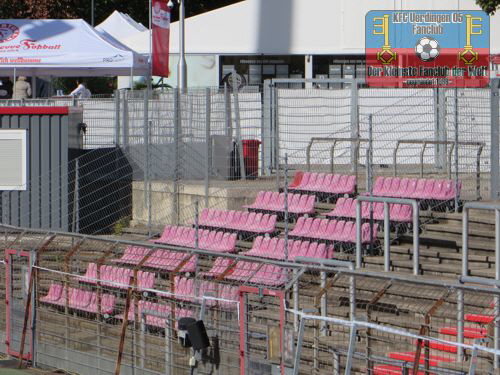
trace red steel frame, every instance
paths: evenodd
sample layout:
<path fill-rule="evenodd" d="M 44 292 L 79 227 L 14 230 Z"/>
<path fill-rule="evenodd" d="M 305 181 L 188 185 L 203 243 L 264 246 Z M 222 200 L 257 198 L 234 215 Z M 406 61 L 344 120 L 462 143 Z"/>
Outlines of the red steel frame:
<path fill-rule="evenodd" d="M 7 354 L 19 358 L 20 353 L 16 351 L 11 349 L 10 345 L 11 339 L 10 311 L 11 301 L 11 277 L 12 255 L 17 255 L 23 257 L 27 257 L 29 263 L 31 260 L 30 253 L 26 251 L 18 251 L 11 249 L 6 249 L 5 252 L 6 274 L 6 302 L 6 343 Z M 24 354 L 22 359 L 27 360 L 32 360 L 32 343 L 31 341 L 29 352 Z M 31 321 L 31 310 L 29 318 Z"/>
<path fill-rule="evenodd" d="M 239 286 L 239 310 L 240 332 L 240 375 L 245 375 L 245 335 L 246 326 L 245 305 L 244 294 L 252 294 L 272 296 L 278 298 L 280 302 L 280 347 L 281 357 L 280 364 L 281 374 L 284 375 L 283 345 L 284 328 L 285 320 L 285 295 L 283 291 L 247 286 Z"/>

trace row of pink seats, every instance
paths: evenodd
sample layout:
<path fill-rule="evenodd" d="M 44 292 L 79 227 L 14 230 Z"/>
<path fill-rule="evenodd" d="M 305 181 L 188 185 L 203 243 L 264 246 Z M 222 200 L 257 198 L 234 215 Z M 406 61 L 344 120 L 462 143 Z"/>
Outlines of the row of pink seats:
<path fill-rule="evenodd" d="M 200 215 L 199 224 L 201 226 L 228 229 L 238 231 L 266 234 L 267 233 L 272 233 L 275 231 L 277 216 L 268 214 L 228 210 L 204 209 Z"/>
<path fill-rule="evenodd" d="M 218 252 L 234 252 L 235 250 L 237 238 L 236 234 L 215 231 L 211 231 L 206 229 L 200 229 L 198 232 L 198 246 L 200 249 Z M 160 238 L 153 242 L 180 246 L 194 248 L 196 241 L 196 229 L 178 226 L 174 226 L 166 225 Z"/>
<path fill-rule="evenodd" d="M 216 299 L 206 299 L 206 306 L 212 306 L 217 305 L 223 308 L 232 309 L 236 308 L 236 304 L 230 301 L 238 301 L 239 287 L 231 285 L 215 283 L 211 281 L 203 280 L 198 281 L 198 285 L 196 285 L 195 279 L 178 276 L 174 277 L 174 298 L 181 301 L 194 302 L 201 304 L 203 296 L 224 299 L 224 301 L 220 301 Z"/>
<path fill-rule="evenodd" d="M 326 193 L 333 194 L 354 194 L 356 190 L 356 176 L 322 173 L 307 172 L 297 171 L 291 185 L 290 184 L 289 189 L 294 190 Z"/>
<path fill-rule="evenodd" d="M 319 243 L 306 241 L 292 240 L 288 240 L 288 259 L 293 260 L 298 256 L 325 259 L 331 258 L 333 255 L 333 248 L 323 243 Z M 268 238 L 260 236 L 254 240 L 251 250 L 244 253 L 245 255 L 273 259 L 285 259 L 285 240 L 282 238 L 272 237 L 274 238 Z"/>
<path fill-rule="evenodd" d="M 348 218 L 356 218 L 356 199 L 348 198 L 339 198 L 334 209 L 325 215 L 329 217 Z M 412 206 L 401 204 L 389 204 L 389 210 L 390 220 L 394 222 L 411 222 L 412 220 L 413 211 Z M 373 212 L 373 218 L 380 221 L 384 221 L 384 204 L 381 202 L 372 202 Z M 361 202 L 361 215 L 363 219 L 370 219 L 370 202 Z"/>
<path fill-rule="evenodd" d="M 130 283 L 130 279 L 133 275 L 133 270 L 129 269 L 105 265 L 100 266 L 100 275 L 101 285 L 105 286 L 109 286 L 122 289 L 126 289 Z M 155 274 L 150 272 L 138 271 L 137 276 L 137 287 L 140 289 L 149 289 L 153 288 L 155 280 Z M 85 275 L 76 277 L 77 280 L 92 284 L 97 284 L 97 264 L 89 262 Z"/>
<path fill-rule="evenodd" d="M 382 177 L 380 176 L 376 178 L 373 188 L 373 195 L 380 196 L 407 198 L 426 200 L 448 201 L 454 199 L 456 194 L 455 185 L 455 181 L 448 179 L 424 179 L 410 178 L 388 177 Z M 458 195 L 460 192 L 461 186 L 461 182 L 459 182 L 459 187 Z"/>
<path fill-rule="evenodd" d="M 285 208 L 285 197 L 284 193 L 264 191 L 260 191 L 257 196 L 253 204 L 244 206 L 246 208 L 256 210 L 261 210 L 277 212 L 284 212 Z M 315 195 L 304 195 L 291 193 L 287 195 L 288 211 L 295 214 L 311 214 L 315 212 L 314 206 L 315 200 Z"/>
<path fill-rule="evenodd" d="M 308 238 L 325 240 L 334 242 L 355 243 L 356 241 L 356 229 L 355 222 L 351 221 L 333 220 L 314 218 L 306 218 L 300 217 L 295 225 L 294 229 L 290 232 L 290 236 L 302 238 Z M 363 223 L 361 229 L 361 243 L 370 243 L 370 228 L 369 223 Z M 373 228 L 373 238 L 376 238 L 378 229 L 378 225 L 376 223 Z"/>
<path fill-rule="evenodd" d="M 98 297 L 96 292 L 74 288 L 68 288 L 67 292 L 68 298 L 68 307 L 71 308 L 86 312 L 94 313 L 98 313 Z M 41 302 L 64 307 L 66 304 L 66 289 L 60 284 L 52 283 L 49 288 L 48 294 L 40 299 Z M 113 312 L 115 305 L 115 296 L 108 294 L 101 294 L 101 314 L 110 314 Z"/>
<path fill-rule="evenodd" d="M 276 265 L 243 261 L 238 261 L 232 270 L 233 271 L 226 276 L 226 279 L 245 283 L 249 283 L 276 287 L 285 284 L 287 281 L 288 271 L 287 269 Z"/>
<path fill-rule="evenodd" d="M 148 325 L 160 328 L 165 328 L 167 323 L 167 319 L 170 318 L 172 309 L 170 304 L 161 304 L 153 302 L 140 300 L 138 303 L 138 318 L 141 319 L 141 314 L 145 312 L 145 323 Z M 176 319 L 184 317 L 193 317 L 193 312 L 187 309 L 179 308 L 175 308 L 175 315 Z M 135 321 L 136 316 L 135 311 L 135 304 L 131 303 L 129 307 L 128 318 L 129 321 Z M 124 313 L 115 316 L 116 319 L 123 319 Z M 148 314 L 148 312 L 153 312 L 158 314 Z"/>
<path fill-rule="evenodd" d="M 151 251 L 152 253 L 142 266 L 157 269 L 161 271 L 168 272 L 174 271 L 184 263 L 179 272 L 194 272 L 196 267 L 196 261 L 197 257 L 186 253 L 162 249 L 154 249 L 137 246 L 128 246 L 125 250 L 121 258 L 111 260 L 114 262 L 133 265 L 139 264 Z"/>

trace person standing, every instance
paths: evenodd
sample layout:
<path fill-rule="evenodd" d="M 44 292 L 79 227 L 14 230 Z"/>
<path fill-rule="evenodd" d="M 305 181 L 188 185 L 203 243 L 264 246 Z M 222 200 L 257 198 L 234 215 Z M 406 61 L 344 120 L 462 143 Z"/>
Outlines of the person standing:
<path fill-rule="evenodd" d="M 18 79 L 14 85 L 13 94 L 13 99 L 15 99 L 19 100 L 29 98 L 32 94 L 31 90 L 31 86 L 30 84 L 24 76 L 19 76 Z"/>
<path fill-rule="evenodd" d="M 79 98 L 90 98 L 91 94 L 90 90 L 86 87 L 85 82 L 81 81 L 82 80 L 77 80 L 77 87 L 70 94 L 70 96 L 73 96 Z"/>

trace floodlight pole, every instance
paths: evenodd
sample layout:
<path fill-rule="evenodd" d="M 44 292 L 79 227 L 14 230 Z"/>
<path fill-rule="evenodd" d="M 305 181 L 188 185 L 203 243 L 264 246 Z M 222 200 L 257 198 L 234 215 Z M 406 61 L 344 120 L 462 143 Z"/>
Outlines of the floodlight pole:
<path fill-rule="evenodd" d="M 95 0 L 91 0 L 91 25 L 93 28 L 95 23 L 94 20 L 94 4 Z"/>
<path fill-rule="evenodd" d="M 179 60 L 177 68 L 177 73 L 178 87 L 182 93 L 186 92 L 187 86 L 187 66 L 185 58 L 185 11 L 184 0 L 178 0 L 179 4 Z"/>

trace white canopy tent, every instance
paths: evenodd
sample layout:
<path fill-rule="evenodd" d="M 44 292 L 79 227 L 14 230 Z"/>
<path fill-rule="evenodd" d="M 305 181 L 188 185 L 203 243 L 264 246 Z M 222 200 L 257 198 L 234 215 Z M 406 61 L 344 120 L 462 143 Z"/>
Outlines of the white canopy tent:
<path fill-rule="evenodd" d="M 336 54 L 363 54 L 365 46 L 365 31 L 364 27 L 366 13 L 371 10 L 411 10 L 416 9 L 481 10 L 474 0 L 355 0 L 272 0 L 246 0 L 186 19 L 185 29 L 186 33 L 185 53 L 190 54 L 215 54 L 228 55 L 232 54 L 307 55 Z M 136 51 L 147 52 L 149 34 L 144 32 L 124 39 L 120 41 Z M 491 17 L 491 53 L 500 53 L 500 13 Z M 179 52 L 179 22 L 173 22 L 170 29 L 170 50 L 173 55 Z"/>
<path fill-rule="evenodd" d="M 88 76 L 149 75 L 148 59 L 128 48 L 110 36 L 98 32 L 83 20 L 59 20 L 53 19 L 39 20 L 17 19 L 0 20 L 0 75 L 14 75 L 37 76 Z"/>
<path fill-rule="evenodd" d="M 139 23 L 132 19 L 129 15 L 115 10 L 109 17 L 97 26 L 95 27 L 98 32 L 106 34 L 120 41 L 122 41 L 137 34 L 148 30 L 145 26 Z"/>

